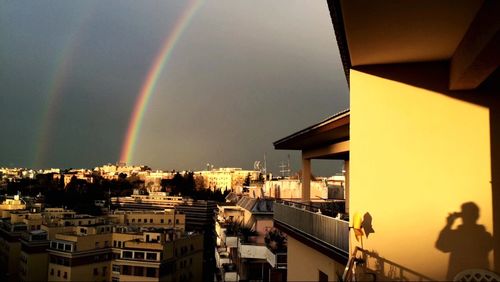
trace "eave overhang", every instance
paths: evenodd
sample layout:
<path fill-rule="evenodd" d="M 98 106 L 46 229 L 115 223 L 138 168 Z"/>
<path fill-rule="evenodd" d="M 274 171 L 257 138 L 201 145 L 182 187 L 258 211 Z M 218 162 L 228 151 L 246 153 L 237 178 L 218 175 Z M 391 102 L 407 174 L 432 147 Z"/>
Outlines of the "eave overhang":
<path fill-rule="evenodd" d="M 288 150 L 307 150 L 313 148 L 317 148 L 322 146 L 329 145 L 349 140 L 350 110 L 345 110 L 334 115 L 322 121 L 274 142 L 273 144 L 275 149 Z"/>

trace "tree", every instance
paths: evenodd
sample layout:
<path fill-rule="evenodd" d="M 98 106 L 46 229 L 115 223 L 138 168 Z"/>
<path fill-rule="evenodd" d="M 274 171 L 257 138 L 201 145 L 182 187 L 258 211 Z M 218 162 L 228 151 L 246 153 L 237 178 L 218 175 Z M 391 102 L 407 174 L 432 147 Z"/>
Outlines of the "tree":
<path fill-rule="evenodd" d="M 243 185 L 244 186 L 250 186 L 251 182 L 250 173 L 248 173 L 248 174 L 245 178 Z"/>

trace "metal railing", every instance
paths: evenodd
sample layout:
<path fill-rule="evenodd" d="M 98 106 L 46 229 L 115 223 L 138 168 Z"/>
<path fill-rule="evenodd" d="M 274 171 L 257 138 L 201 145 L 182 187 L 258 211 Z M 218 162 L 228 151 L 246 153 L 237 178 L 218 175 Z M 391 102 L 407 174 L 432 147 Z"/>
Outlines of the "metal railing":
<path fill-rule="evenodd" d="M 318 208 L 300 203 L 277 200 L 274 206 L 274 219 L 304 233 L 309 235 L 347 253 L 349 252 L 349 222 L 321 214 Z"/>

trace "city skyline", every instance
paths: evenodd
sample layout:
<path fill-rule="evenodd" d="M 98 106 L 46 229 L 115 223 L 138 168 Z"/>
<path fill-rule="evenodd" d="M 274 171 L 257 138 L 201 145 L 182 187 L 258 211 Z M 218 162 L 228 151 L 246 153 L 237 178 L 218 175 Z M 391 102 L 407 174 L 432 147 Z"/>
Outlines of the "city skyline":
<path fill-rule="evenodd" d="M 0 89 L 3 108 L 0 117 L 4 122 L 4 134 L 0 141 L 0 165 L 28 167 L 92 167 L 121 160 L 129 131 L 135 130 L 135 146 L 131 146 L 128 163 L 137 165 L 143 164 L 162 169 L 202 169 L 208 161 L 218 167 L 231 166 L 249 168 L 266 153 L 269 169 L 276 171 L 289 152 L 272 150 L 272 141 L 348 107 L 347 84 L 344 78 L 326 3 L 298 1 L 285 4 L 278 2 L 261 4 L 204 1 L 176 2 L 151 1 L 146 3 L 110 2 L 105 6 L 98 2 L 70 3 L 55 1 L 42 1 L 37 3 L 17 2 L 3 3 L 1 22 L 2 26 L 0 56 L 3 67 L 0 73 Z M 338 164 L 317 162 L 318 174 L 332 174 L 340 169 Z M 298 155 L 291 153 L 292 169 L 299 170 Z M 142 116 L 133 120 L 137 108 Z M 147 98 L 139 107 L 141 95 Z"/>

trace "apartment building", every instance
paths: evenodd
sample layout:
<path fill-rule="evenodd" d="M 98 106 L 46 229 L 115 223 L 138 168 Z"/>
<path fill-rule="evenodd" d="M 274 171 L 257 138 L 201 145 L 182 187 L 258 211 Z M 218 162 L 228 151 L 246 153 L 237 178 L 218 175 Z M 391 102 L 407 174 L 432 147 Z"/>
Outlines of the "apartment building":
<path fill-rule="evenodd" d="M 275 149 L 302 150 L 303 164 L 303 183 L 309 183 L 311 158 L 344 159 L 346 163 L 346 194 L 350 223 L 340 222 L 306 210 L 301 212 L 292 204 L 276 204 L 274 222 L 289 231 L 288 280 L 333 280 L 344 272 L 342 266 L 355 258 L 364 265 L 356 267 L 357 279 L 395 280 L 451 280 L 473 268 L 500 273 L 500 240 L 496 238 L 500 231 L 498 175 L 500 159 L 498 123 L 500 78 L 498 67 L 500 8 L 498 1 L 416 1 L 411 3 L 394 1 L 367 1 L 327 0 L 344 70 L 350 90 L 350 113 L 338 113 L 330 119 L 292 135 L 275 143 Z M 295 244 L 302 257 L 291 256 Z M 345 280 L 353 279 L 352 271 L 343 275 Z M 330 242 L 322 251 L 319 245 L 324 242 Z M 302 201 L 310 203 L 307 192 Z M 384 181 L 373 181 L 384 175 Z M 348 271 L 355 265 L 348 263 Z M 314 259 L 315 265 L 307 264 Z"/>
<path fill-rule="evenodd" d="M 109 265 L 111 260 L 112 225 L 99 225 L 79 226 L 74 226 L 71 231 L 56 234 L 54 239 L 50 241 L 50 246 L 48 250 L 49 257 L 48 272 L 48 281 L 107 281 L 110 273 Z"/>
<path fill-rule="evenodd" d="M 300 179 L 272 179 L 267 181 L 266 181 L 262 187 L 265 193 L 265 196 L 276 198 L 293 199 L 300 199 L 302 196 L 302 183 Z M 332 194 L 331 189 L 329 189 L 328 183 L 324 180 L 316 180 L 310 182 L 310 197 L 313 199 L 320 199 L 329 198 L 329 194 Z"/>
<path fill-rule="evenodd" d="M 280 248 L 273 248 L 266 242 L 266 238 L 273 229 L 273 201 L 261 198 L 250 198 L 243 195 L 236 204 L 227 203 L 219 205 L 219 210 L 218 219 L 216 223 L 217 243 L 217 249 L 215 253 L 216 263 L 218 270 L 215 277 L 220 281 L 258 280 L 259 281 L 286 281 L 286 244 Z"/>
<path fill-rule="evenodd" d="M 21 199 L 19 195 L 15 195 L 11 198 L 6 198 L 0 205 L 1 218 L 8 218 L 10 217 L 10 213 L 11 211 L 22 210 L 26 209 L 26 203 L 25 201 Z"/>
<path fill-rule="evenodd" d="M 200 281 L 202 270 L 203 236 L 195 233 L 186 233 L 181 229 L 111 225 L 99 225 L 76 229 L 75 231 L 56 235 L 56 239 L 51 241 L 49 250 L 48 281 Z"/>
<path fill-rule="evenodd" d="M 34 230 L 22 233 L 20 241 L 21 245 L 19 272 L 19 281 L 25 282 L 47 281 L 48 265 L 49 256 L 47 250 L 49 247 L 50 243 L 47 232 L 40 230 Z"/>
<path fill-rule="evenodd" d="M 11 223 L 7 220 L 2 220 L 0 223 L 0 281 L 19 281 L 18 271 L 19 273 L 19 266 L 21 247 L 20 239 L 23 232 L 28 231 L 27 225 L 21 222 L 15 223 Z"/>
<path fill-rule="evenodd" d="M 127 197 L 112 197 L 110 202 L 114 205 L 124 209 L 156 209 L 160 208 L 165 209 L 171 209 L 182 203 L 183 203 L 183 198 L 179 196 L 170 196 L 163 192 L 150 192 L 147 194 L 141 194 L 139 190 L 135 189 L 132 195 Z"/>
<path fill-rule="evenodd" d="M 184 230 L 186 225 L 186 215 L 178 212 L 172 209 L 167 209 L 163 210 L 121 210 L 115 211 L 111 214 L 107 218 L 116 224 L 129 225 L 133 225 L 145 227 L 156 227 L 175 228 Z"/>
<path fill-rule="evenodd" d="M 181 281 L 201 281 L 203 266 L 203 235 L 195 232 L 185 232 L 186 216 L 172 210 L 116 211 L 109 215 L 98 217 L 77 213 L 60 208 L 49 208 L 36 214 L 25 210 L 12 211 L 10 219 L 3 219 L 0 223 L 0 264 L 2 281 Z"/>
<path fill-rule="evenodd" d="M 251 181 L 255 181 L 259 179 L 259 171 L 251 170 L 244 170 L 240 168 L 220 168 L 216 169 L 195 172 L 195 177 L 201 177 L 203 181 L 197 182 L 203 187 L 197 187 L 198 189 L 203 188 L 215 189 L 219 189 L 223 192 L 227 190 L 237 189 L 241 189 L 243 185 L 246 178 L 249 177 Z"/>

